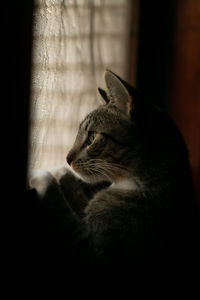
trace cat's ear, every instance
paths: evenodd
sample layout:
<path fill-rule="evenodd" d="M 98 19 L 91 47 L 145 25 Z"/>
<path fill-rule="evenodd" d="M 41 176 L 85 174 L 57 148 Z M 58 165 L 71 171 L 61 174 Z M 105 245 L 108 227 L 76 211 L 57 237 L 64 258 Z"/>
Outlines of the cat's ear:
<path fill-rule="evenodd" d="M 98 90 L 100 97 L 99 97 L 102 103 L 104 104 L 108 104 L 110 100 L 109 99 L 108 95 L 107 95 L 106 91 L 100 88 L 98 88 Z"/>
<path fill-rule="evenodd" d="M 108 98 L 110 99 L 110 103 L 111 103 L 117 107 L 124 113 L 128 116 L 130 116 L 133 110 L 133 101 L 132 97 L 123 83 L 118 76 L 111 71 L 110 70 L 106 70 L 104 76 L 108 94 Z"/>

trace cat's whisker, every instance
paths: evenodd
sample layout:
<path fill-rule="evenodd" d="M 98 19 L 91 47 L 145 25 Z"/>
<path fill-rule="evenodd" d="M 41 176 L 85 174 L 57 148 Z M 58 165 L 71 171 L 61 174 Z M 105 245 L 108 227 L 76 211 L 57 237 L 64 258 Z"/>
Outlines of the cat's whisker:
<path fill-rule="evenodd" d="M 85 171 L 89 173 L 91 174 L 89 175 L 94 175 L 98 176 L 99 175 L 107 178 L 109 181 L 112 180 L 112 173 L 110 171 L 103 167 L 99 165 L 95 164 L 86 163 L 84 166 Z"/>
<path fill-rule="evenodd" d="M 97 167 L 97 166 L 101 168 L 104 168 L 112 170 L 122 170 L 127 171 L 127 168 L 123 166 L 117 164 L 105 162 L 102 160 L 91 160 L 87 162 L 86 161 L 85 165 L 89 164 L 91 166 Z"/>
<path fill-rule="evenodd" d="M 98 181 L 99 177 L 101 178 L 103 175 L 104 179 L 106 177 L 108 181 L 111 181 L 110 177 L 106 174 L 101 171 L 92 169 L 88 169 L 87 167 L 86 172 L 90 173 L 88 174 L 88 178 L 86 174 L 87 179 L 92 182 Z"/>
<path fill-rule="evenodd" d="M 113 181 L 114 177 L 114 175 L 116 172 L 114 169 L 110 168 L 110 169 L 106 167 L 102 166 L 98 166 L 96 165 L 92 166 L 88 164 L 88 166 L 84 169 L 87 171 L 91 174 L 91 173 L 96 175 L 100 175 L 107 178 L 109 181 Z"/>
<path fill-rule="evenodd" d="M 86 170 L 91 172 L 92 174 L 96 174 L 95 173 L 99 175 L 102 175 L 106 177 L 110 180 L 111 179 L 109 175 L 105 172 L 105 169 L 96 168 L 92 168 L 88 169 L 88 167 Z"/>

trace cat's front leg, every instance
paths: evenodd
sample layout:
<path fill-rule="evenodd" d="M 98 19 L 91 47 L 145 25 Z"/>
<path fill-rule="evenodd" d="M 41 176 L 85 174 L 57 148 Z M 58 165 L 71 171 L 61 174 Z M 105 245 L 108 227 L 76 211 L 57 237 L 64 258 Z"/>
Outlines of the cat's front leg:
<path fill-rule="evenodd" d="M 37 171 L 32 174 L 30 181 L 30 188 L 35 189 L 39 200 L 38 206 L 38 210 L 39 214 L 44 221 L 41 223 L 44 224 L 45 222 L 45 228 L 49 228 L 48 230 L 56 232 L 60 234 L 61 232 L 66 234 L 66 239 L 73 236 L 79 226 L 79 218 L 77 214 L 69 202 L 66 194 L 65 196 L 56 178 L 48 171 Z"/>
<path fill-rule="evenodd" d="M 61 167 L 63 168 L 56 169 L 52 171 L 51 171 L 54 176 L 55 177 L 64 196 L 74 211 L 79 214 L 82 214 L 84 209 L 88 203 L 89 199 L 91 198 L 90 193 L 90 186 L 78 177 L 74 173 L 70 168 L 66 167 Z"/>
<path fill-rule="evenodd" d="M 73 208 L 68 200 L 69 199 L 69 195 L 64 194 L 59 183 L 58 184 L 59 177 L 65 176 L 65 169 L 58 171 L 56 179 L 50 172 L 44 171 L 34 172 L 30 180 L 30 184 L 31 188 L 35 189 L 37 193 L 39 201 L 36 205 L 36 209 L 34 215 L 36 224 L 34 228 L 38 229 L 36 236 L 39 242 L 39 246 L 45 255 L 50 258 L 49 260 L 59 261 L 67 266 L 74 260 L 82 259 L 83 253 L 87 253 L 88 245 L 87 232 L 85 227 L 76 211 Z M 68 185 L 69 185 L 69 182 L 64 182 Z"/>
<path fill-rule="evenodd" d="M 61 201 L 61 199 L 68 203 L 75 212 L 81 212 L 88 203 L 88 196 L 85 187 L 86 184 L 74 175 L 70 168 L 62 167 L 51 170 L 51 172 L 39 170 L 40 171 L 34 171 L 31 177 L 30 182 L 30 187 L 35 189 L 38 195 L 39 199 L 45 201 L 50 202 Z"/>

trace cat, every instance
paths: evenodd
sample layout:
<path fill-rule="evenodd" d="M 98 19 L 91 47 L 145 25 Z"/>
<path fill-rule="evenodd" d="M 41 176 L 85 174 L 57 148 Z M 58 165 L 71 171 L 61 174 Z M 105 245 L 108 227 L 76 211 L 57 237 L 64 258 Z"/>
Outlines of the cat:
<path fill-rule="evenodd" d="M 40 172 L 31 177 L 30 186 L 36 191 L 44 212 L 48 212 L 48 219 L 58 235 L 69 244 L 73 245 L 72 250 L 78 260 L 82 259 L 91 264 L 138 266 L 151 264 L 156 265 L 174 265 L 190 259 L 192 244 L 193 199 L 192 183 L 187 149 L 179 131 L 169 116 L 150 103 L 141 96 L 138 91 L 110 70 L 106 70 L 104 75 L 106 90 L 98 89 L 102 103 L 98 108 L 88 114 L 81 123 L 73 146 L 67 156 L 67 166 L 54 172 Z"/>

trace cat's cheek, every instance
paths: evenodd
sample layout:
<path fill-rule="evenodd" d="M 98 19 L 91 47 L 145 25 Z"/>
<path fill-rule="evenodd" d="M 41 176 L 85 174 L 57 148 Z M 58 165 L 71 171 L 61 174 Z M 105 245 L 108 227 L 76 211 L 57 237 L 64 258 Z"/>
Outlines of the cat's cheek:
<path fill-rule="evenodd" d="M 53 184 L 55 180 L 51 173 L 47 171 L 39 170 L 33 172 L 29 181 L 29 184 L 30 188 L 35 189 L 37 193 L 39 198 L 42 199 L 44 198 L 46 194 L 49 187 Z"/>

